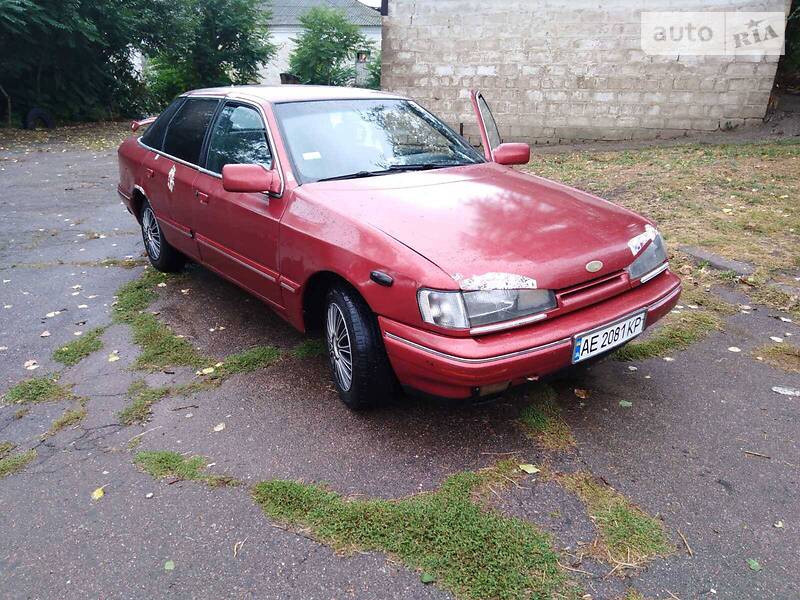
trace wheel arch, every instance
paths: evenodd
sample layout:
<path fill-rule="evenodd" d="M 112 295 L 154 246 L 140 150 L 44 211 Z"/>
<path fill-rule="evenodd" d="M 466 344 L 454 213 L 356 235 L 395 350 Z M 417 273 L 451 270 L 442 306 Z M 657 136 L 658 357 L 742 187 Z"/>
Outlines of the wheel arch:
<path fill-rule="evenodd" d="M 340 274 L 329 270 L 322 270 L 311 275 L 303 287 L 302 306 L 303 325 L 306 332 L 318 332 L 322 330 L 324 321 L 325 298 L 328 290 L 335 285 L 341 285 L 345 286 L 359 295 L 369 307 L 368 303 L 357 287 Z"/>

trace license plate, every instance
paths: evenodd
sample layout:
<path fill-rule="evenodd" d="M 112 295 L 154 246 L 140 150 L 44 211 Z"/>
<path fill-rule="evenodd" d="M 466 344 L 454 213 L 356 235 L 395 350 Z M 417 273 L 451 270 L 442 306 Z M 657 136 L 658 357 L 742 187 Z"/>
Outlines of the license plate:
<path fill-rule="evenodd" d="M 644 330 L 645 320 L 645 313 L 643 312 L 596 330 L 575 336 L 573 346 L 572 362 L 576 363 L 601 354 L 610 349 L 620 345 L 639 335 Z"/>

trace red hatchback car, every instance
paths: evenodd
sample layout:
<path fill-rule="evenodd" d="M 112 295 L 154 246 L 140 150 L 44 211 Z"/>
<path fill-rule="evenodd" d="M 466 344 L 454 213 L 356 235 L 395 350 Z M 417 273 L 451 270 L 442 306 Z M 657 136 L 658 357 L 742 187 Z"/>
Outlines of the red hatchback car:
<path fill-rule="evenodd" d="M 247 86 L 194 91 L 181 96 L 159 116 L 133 125 L 150 125 L 141 138 L 131 137 L 119 147 L 120 194 L 141 225 L 146 252 L 156 270 L 176 271 L 190 258 L 256 295 L 299 330 L 324 329 L 334 382 L 344 403 L 359 409 L 384 399 L 397 384 L 441 397 L 462 398 L 492 394 L 602 355 L 640 334 L 673 307 L 681 291 L 679 278 L 669 271 L 664 242 L 647 219 L 585 192 L 510 168 L 529 161 L 528 145 L 503 143 L 487 104 L 478 92 L 471 97 L 483 140 L 483 154 L 410 98 L 360 89 L 304 86 Z"/>

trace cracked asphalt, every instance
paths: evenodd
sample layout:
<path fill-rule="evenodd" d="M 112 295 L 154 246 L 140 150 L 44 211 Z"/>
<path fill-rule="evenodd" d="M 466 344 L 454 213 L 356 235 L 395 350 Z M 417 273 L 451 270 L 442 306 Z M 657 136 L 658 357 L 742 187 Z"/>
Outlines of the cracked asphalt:
<path fill-rule="evenodd" d="M 100 265 L 105 258 L 141 257 L 142 245 L 137 226 L 116 197 L 116 152 L 86 150 L 61 142 L 0 150 L 0 348 L 0 393 L 27 377 L 62 371 L 61 382 L 88 399 L 86 420 L 42 442 L 40 436 L 69 403 L 37 404 L 19 420 L 14 407 L 0 406 L 0 438 L 38 451 L 38 458 L 23 471 L 0 481 L 0 596 L 10 598 L 448 598 L 447 592 L 421 584 L 418 575 L 380 553 L 336 555 L 326 546 L 270 523 L 250 498 L 246 487 L 211 489 L 196 483 L 157 481 L 137 470 L 127 445 L 141 433 L 141 449 L 172 450 L 208 456 L 211 472 L 230 474 L 249 485 L 273 477 L 326 483 L 343 494 L 392 498 L 434 489 L 452 472 L 489 466 L 507 452 L 561 470 L 588 469 L 662 521 L 678 551 L 625 578 L 606 576 L 611 566 L 585 558 L 571 575 L 595 599 L 616 599 L 633 586 L 648 598 L 794 599 L 800 595 L 800 399 L 772 393 L 771 386 L 800 387 L 800 377 L 757 362 L 750 352 L 774 335 L 800 334 L 797 324 L 780 322 L 767 307 L 728 318 L 725 328 L 668 361 L 655 359 L 630 365 L 610 360 L 556 386 L 563 415 L 578 442 L 575 452 L 558 453 L 541 450 L 515 423 L 530 390 L 520 389 L 488 404 L 438 402 L 403 396 L 379 411 L 354 415 L 342 406 L 330 384 L 324 359 L 286 356 L 265 370 L 233 376 L 218 388 L 156 403 L 152 420 L 144 426 L 122 427 L 115 415 L 126 403 L 128 385 L 143 376 L 151 386 L 191 380 L 192 370 L 142 375 L 130 368 L 138 352 L 125 325 L 111 325 L 102 336 L 104 348 L 69 369 L 51 360 L 52 351 L 84 331 L 111 323 L 110 309 L 118 286 L 137 277 L 142 269 Z M 219 358 L 261 343 L 289 349 L 305 339 L 253 298 L 194 264 L 180 285 L 169 283 L 151 308 L 204 353 Z M 566 564 L 597 534 L 584 506 L 563 488 L 532 476 L 494 501 L 499 511 L 529 519 L 550 533 Z M 95 503 L 89 495 L 102 485 L 107 495 Z M 590 389 L 589 399 L 576 398 L 573 388 Z M 747 566 L 751 557 L 763 567 L 756 573 Z M 40 367 L 30 372 L 22 365 L 35 359 Z M 119 362 L 107 361 L 111 351 L 118 351 Z M 167 560 L 175 561 L 174 572 L 163 569 Z"/>

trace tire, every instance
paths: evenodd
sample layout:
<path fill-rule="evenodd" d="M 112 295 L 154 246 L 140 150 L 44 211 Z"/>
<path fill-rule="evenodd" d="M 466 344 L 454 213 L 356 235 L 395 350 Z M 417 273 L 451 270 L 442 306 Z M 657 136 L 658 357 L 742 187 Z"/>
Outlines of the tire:
<path fill-rule="evenodd" d="M 149 202 L 145 200 L 142 206 L 140 220 L 143 241 L 148 258 L 152 266 L 160 272 L 179 272 L 183 267 L 186 261 L 186 257 L 170 245 L 164 236 Z"/>
<path fill-rule="evenodd" d="M 363 410 L 380 405 L 393 397 L 397 389 L 397 382 L 388 360 L 377 320 L 366 303 L 356 291 L 346 285 L 334 285 L 326 295 L 324 320 L 326 342 L 333 381 L 341 399 L 347 407 L 353 410 Z M 347 371 L 347 351 L 349 347 L 350 355 L 349 379 Z"/>
<path fill-rule="evenodd" d="M 23 121 L 23 129 L 32 130 L 36 129 L 37 124 L 42 124 L 45 128 L 50 129 L 54 128 L 54 119 L 48 112 L 42 109 L 34 107 L 28 111 Z"/>

